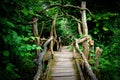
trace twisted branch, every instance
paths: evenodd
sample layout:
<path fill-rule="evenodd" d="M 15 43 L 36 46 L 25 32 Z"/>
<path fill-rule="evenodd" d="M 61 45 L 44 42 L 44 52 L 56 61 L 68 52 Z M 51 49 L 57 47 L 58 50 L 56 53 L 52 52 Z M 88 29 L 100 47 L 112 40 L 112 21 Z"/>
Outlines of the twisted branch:
<path fill-rule="evenodd" d="M 73 8 L 81 10 L 87 10 L 92 17 L 93 17 L 93 15 L 89 9 L 87 8 L 82 8 L 78 6 L 70 5 L 65 5 L 57 4 L 53 4 L 55 5 L 51 5 L 46 8 L 40 12 L 45 12 L 47 10 L 51 8 L 57 7 L 68 8 Z"/>

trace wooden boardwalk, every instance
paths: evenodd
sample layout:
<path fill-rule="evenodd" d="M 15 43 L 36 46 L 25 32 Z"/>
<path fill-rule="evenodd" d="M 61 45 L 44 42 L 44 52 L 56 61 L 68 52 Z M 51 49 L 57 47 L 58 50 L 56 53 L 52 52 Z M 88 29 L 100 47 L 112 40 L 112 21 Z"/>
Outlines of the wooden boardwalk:
<path fill-rule="evenodd" d="M 55 52 L 54 57 L 54 63 L 52 67 L 51 75 L 51 79 L 49 80 L 78 80 L 77 77 L 78 76 L 76 72 L 75 65 L 73 59 L 73 54 L 71 50 L 70 52 L 67 48 L 67 46 L 63 46 L 62 51 L 60 52 Z"/>

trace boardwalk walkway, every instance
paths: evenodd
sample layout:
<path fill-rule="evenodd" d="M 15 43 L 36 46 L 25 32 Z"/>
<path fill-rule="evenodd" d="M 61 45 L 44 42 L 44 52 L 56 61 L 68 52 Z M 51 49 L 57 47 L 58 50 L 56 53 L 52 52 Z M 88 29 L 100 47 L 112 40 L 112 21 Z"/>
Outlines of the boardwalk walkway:
<path fill-rule="evenodd" d="M 60 52 L 55 52 L 54 59 L 54 63 L 52 67 L 51 80 L 78 80 L 77 77 L 77 75 L 74 62 L 73 59 L 73 54 L 71 50 L 70 52 L 67 48 L 67 46 L 63 46 L 62 51 Z"/>

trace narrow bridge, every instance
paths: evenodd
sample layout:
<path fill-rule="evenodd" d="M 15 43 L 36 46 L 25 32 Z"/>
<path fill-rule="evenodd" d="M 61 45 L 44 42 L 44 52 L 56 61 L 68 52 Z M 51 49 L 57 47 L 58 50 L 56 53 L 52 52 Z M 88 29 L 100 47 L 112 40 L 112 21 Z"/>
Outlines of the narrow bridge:
<path fill-rule="evenodd" d="M 81 4 L 81 7 L 77 6 L 73 6 L 69 5 L 70 6 L 64 5 L 55 5 L 53 6 L 66 7 L 74 8 L 80 10 L 81 14 L 81 21 L 74 16 L 72 15 L 67 14 L 64 16 L 68 16 L 74 19 L 78 24 L 78 35 L 81 36 L 77 39 L 73 39 L 75 40 L 70 43 L 71 45 L 71 50 L 66 47 L 67 46 L 62 46 L 62 41 L 57 35 L 55 25 L 58 15 L 59 17 L 58 13 L 56 13 L 54 19 L 52 19 L 52 24 L 50 33 L 50 37 L 47 39 L 45 39 L 41 38 L 41 37 L 43 30 L 44 23 L 43 22 L 42 28 L 40 34 L 38 34 L 38 30 L 37 25 L 38 18 L 36 17 L 33 18 L 33 23 L 32 21 L 33 27 L 33 32 L 35 39 L 35 43 L 38 47 L 42 44 L 44 43 L 42 51 L 38 50 L 36 50 L 36 60 L 33 61 L 37 64 L 37 71 L 34 77 L 34 80 L 98 80 L 96 76 L 98 72 L 99 71 L 93 71 L 91 67 L 90 60 L 93 60 L 91 56 L 89 55 L 95 55 L 94 59 L 95 58 L 96 59 L 92 65 L 94 65 L 96 68 L 97 70 L 99 63 L 99 59 L 102 52 L 102 50 L 98 47 L 97 46 L 95 51 L 94 46 L 94 40 L 92 40 L 92 37 L 88 35 L 88 30 L 86 16 L 86 11 L 87 11 L 91 14 L 89 10 L 86 7 L 86 3 L 84 0 Z M 45 56 L 49 56 L 49 59 L 45 60 Z M 54 51 L 53 48 L 56 47 L 57 49 L 57 51 Z M 53 7 L 52 5 L 51 9 Z M 58 51 L 59 49 L 61 51 Z M 49 43 L 49 48 L 48 46 Z M 56 46 L 54 45 L 58 45 Z"/>
<path fill-rule="evenodd" d="M 67 46 L 63 46 L 61 52 L 55 52 L 54 57 L 54 61 L 51 71 L 51 73 L 50 78 L 51 76 L 50 80 L 78 80 L 78 75 L 76 67 L 75 62 L 73 59 L 73 52 L 67 49 Z"/>

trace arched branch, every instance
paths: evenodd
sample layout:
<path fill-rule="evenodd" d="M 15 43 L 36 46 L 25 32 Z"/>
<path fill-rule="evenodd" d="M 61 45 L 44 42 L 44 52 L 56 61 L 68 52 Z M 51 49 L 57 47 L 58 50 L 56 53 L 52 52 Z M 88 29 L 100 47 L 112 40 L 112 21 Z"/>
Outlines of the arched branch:
<path fill-rule="evenodd" d="M 40 12 L 45 12 L 47 10 L 51 8 L 57 7 L 68 8 L 73 8 L 81 10 L 85 10 L 89 12 L 89 13 L 93 18 L 93 15 L 89 9 L 87 8 L 82 8 L 78 6 L 71 5 L 67 5 L 57 4 L 53 4 L 55 5 L 51 5 L 46 8 Z"/>
<path fill-rule="evenodd" d="M 82 24 L 83 23 L 74 16 L 69 14 L 66 14 L 66 16 L 72 17 L 72 18 L 76 20 L 74 21 L 76 21 Z"/>

